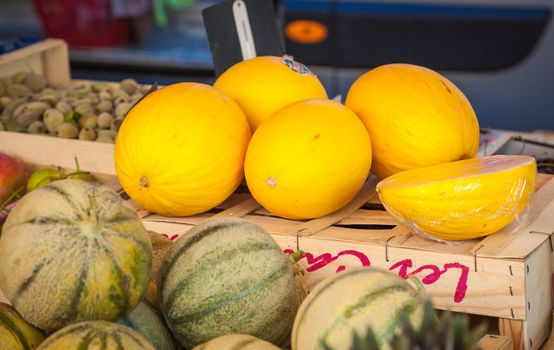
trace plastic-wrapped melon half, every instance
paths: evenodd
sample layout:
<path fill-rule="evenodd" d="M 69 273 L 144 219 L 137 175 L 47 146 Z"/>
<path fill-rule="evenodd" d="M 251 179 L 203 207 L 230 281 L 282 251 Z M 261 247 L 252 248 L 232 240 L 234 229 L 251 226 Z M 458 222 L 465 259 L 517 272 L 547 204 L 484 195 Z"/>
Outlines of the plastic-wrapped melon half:
<path fill-rule="evenodd" d="M 384 206 L 390 214 L 416 231 L 440 240 L 465 240 L 481 237 L 497 232 L 516 220 L 520 220 L 533 192 L 537 173 L 535 159 L 527 156 L 509 155 L 498 155 L 475 159 L 469 159 L 401 172 L 389 177 L 377 184 L 377 191 Z"/>

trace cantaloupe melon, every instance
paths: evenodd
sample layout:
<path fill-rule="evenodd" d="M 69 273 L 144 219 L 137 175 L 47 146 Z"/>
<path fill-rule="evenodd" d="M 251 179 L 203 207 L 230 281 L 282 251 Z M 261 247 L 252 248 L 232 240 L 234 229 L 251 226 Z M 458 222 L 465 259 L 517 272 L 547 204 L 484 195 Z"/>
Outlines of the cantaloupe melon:
<path fill-rule="evenodd" d="M 302 304 L 296 316 L 291 340 L 292 350 L 341 349 L 352 349 L 353 333 L 366 334 L 367 329 L 371 328 L 381 349 L 389 349 L 388 344 L 394 333 L 400 330 L 400 314 L 406 315 L 411 323 L 419 327 L 422 320 L 425 299 L 420 282 L 417 290 L 407 281 L 386 270 L 373 267 L 369 268 L 353 268 L 336 274 L 325 279 L 317 284 Z"/>
<path fill-rule="evenodd" d="M 134 210 L 127 206 L 117 193 L 105 186 L 79 180 L 60 180 L 26 194 L 10 213 L 0 235 L 0 288 L 22 317 L 32 325 L 48 332 L 54 331 L 68 324 L 84 320 L 115 320 L 138 305 L 150 281 L 152 248 L 148 234 Z"/>
<path fill-rule="evenodd" d="M 293 321 L 300 302 L 292 267 L 292 262 L 282 251 L 276 242 L 260 227 L 242 219 L 232 218 L 209 219 L 188 231 L 177 240 L 162 264 L 158 289 L 162 311 L 167 323 L 176 337 L 185 348 L 190 348 L 222 335 L 234 333 L 248 334 L 268 341 L 278 346 L 287 346 Z"/>

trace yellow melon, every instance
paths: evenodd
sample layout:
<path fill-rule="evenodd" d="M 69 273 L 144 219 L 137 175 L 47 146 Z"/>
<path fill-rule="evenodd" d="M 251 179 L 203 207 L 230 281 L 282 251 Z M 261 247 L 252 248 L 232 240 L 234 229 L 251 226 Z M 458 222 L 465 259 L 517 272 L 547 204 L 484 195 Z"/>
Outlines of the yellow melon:
<path fill-rule="evenodd" d="M 479 141 L 479 128 L 478 121 L 470 103 L 461 91 L 451 82 L 439 73 L 423 67 L 406 64 L 390 64 L 378 67 L 365 73 L 355 81 L 348 92 L 345 104 L 361 118 L 369 132 L 373 149 L 372 172 L 382 179 L 404 170 L 427 166 L 475 157 L 478 149 Z"/>
<path fill-rule="evenodd" d="M 534 158 L 526 156 L 506 155 L 499 155 L 475 159 L 464 160 L 433 166 L 405 171 L 394 175 L 378 183 L 376 189 L 383 204 L 389 213 L 418 232 L 443 240 L 465 240 L 485 236 L 498 231 L 508 225 L 519 217 L 526 206 L 533 192 L 537 172 Z"/>
<path fill-rule="evenodd" d="M 371 162 L 371 146 L 368 134 L 359 118 L 351 111 L 339 103 L 328 100 L 313 99 L 294 103 L 280 110 L 261 124 L 254 134 L 248 148 L 245 163 L 245 175 L 248 187 L 256 200 L 269 211 L 279 216 L 294 219 L 301 219 L 321 217 L 339 209 L 348 203 L 360 189 L 368 175 Z"/>
<path fill-rule="evenodd" d="M 191 215 L 206 211 L 221 203 L 233 192 L 243 179 L 243 163 L 246 150 L 251 134 L 245 117 L 239 106 L 230 98 L 211 86 L 197 83 L 180 83 L 165 87 L 148 95 L 130 110 L 120 129 L 115 146 L 115 166 L 118 177 L 124 189 L 131 198 L 141 206 L 153 212 L 164 215 L 179 216 Z"/>
<path fill-rule="evenodd" d="M 306 99 L 317 98 L 327 99 L 327 95 L 323 86 L 315 75 L 304 65 L 288 58 L 272 56 L 261 56 L 237 63 L 222 74 L 215 82 L 214 86 L 233 98 L 243 109 L 253 133 L 262 121 L 281 108 L 291 103 Z"/>

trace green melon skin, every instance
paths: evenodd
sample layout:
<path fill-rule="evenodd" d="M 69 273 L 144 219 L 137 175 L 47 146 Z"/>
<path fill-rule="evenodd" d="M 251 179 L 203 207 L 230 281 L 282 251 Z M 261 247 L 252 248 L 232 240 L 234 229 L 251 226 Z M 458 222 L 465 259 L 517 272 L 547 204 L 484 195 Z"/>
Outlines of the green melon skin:
<path fill-rule="evenodd" d="M 0 237 L 0 287 L 9 301 L 27 322 L 38 328 L 50 333 L 68 324 L 86 320 L 100 320 L 115 321 L 138 305 L 150 281 L 151 273 L 152 246 L 149 235 L 134 211 L 128 207 L 116 193 L 107 187 L 80 180 L 60 180 L 26 194 L 8 216 Z"/>
<path fill-rule="evenodd" d="M 147 339 L 148 339 L 157 350 L 175 350 L 175 345 L 172 336 L 163 319 L 162 315 L 158 313 L 155 309 L 145 302 L 141 302 L 134 310 L 117 321 L 117 323 L 128 327 L 143 335 Z"/>
<path fill-rule="evenodd" d="M 36 349 L 39 344 L 45 339 L 44 335 L 38 330 L 26 322 L 16 311 L 11 305 L 0 302 L 0 349 L 5 350 L 29 350 Z"/>
<path fill-rule="evenodd" d="M 228 334 L 211 340 L 195 347 L 191 350 L 279 350 L 281 349 L 268 342 L 252 336 L 243 334 Z"/>
<path fill-rule="evenodd" d="M 116 350 L 157 350 L 144 336 L 125 326 L 105 321 L 86 321 L 67 326 L 50 335 L 36 350 Z"/>
<path fill-rule="evenodd" d="M 339 349 L 352 349 L 353 334 L 365 335 L 368 328 L 372 328 L 381 349 L 390 349 L 388 344 L 396 331 L 400 330 L 401 325 L 399 316 L 401 312 L 406 312 L 411 323 L 419 329 L 422 320 L 425 300 L 420 283 L 417 290 L 408 282 L 392 272 L 382 269 L 373 267 L 349 269 L 327 278 L 320 282 L 311 292 L 302 304 L 295 318 L 291 339 L 292 350 Z"/>
<path fill-rule="evenodd" d="M 188 349 L 222 335 L 236 333 L 252 335 L 283 347 L 290 341 L 290 330 L 300 302 L 290 260 L 271 237 L 258 226 L 242 219 L 230 218 L 218 218 L 208 220 L 190 230 L 176 241 L 162 264 L 158 289 L 161 308 L 166 322 L 179 342 Z"/>

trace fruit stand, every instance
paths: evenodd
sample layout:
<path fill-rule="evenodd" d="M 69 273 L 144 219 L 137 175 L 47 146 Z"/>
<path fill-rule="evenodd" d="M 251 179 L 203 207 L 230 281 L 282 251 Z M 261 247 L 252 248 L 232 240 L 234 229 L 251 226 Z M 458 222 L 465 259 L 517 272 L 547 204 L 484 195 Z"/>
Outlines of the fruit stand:
<path fill-rule="evenodd" d="M 114 148 L 112 144 L 0 131 L 0 151 L 23 160 L 29 169 L 46 166 L 56 166 L 66 169 L 74 169 L 77 157 L 81 171 L 90 171 L 107 186 L 118 193 L 139 216 L 146 229 L 164 235 L 174 241 L 186 232 L 209 219 L 225 217 L 239 217 L 259 226 L 269 233 L 286 253 L 305 252 L 299 263 L 305 271 L 304 277 L 309 290 L 328 277 L 344 270 L 365 266 L 380 267 L 396 273 L 405 278 L 415 276 L 421 281 L 436 308 L 485 317 L 497 320 L 499 334 L 485 336 L 480 343 L 484 349 L 539 349 L 550 334 L 552 326 L 552 289 L 553 257 L 552 228 L 554 213 L 554 180 L 552 176 L 539 174 L 533 194 L 524 217 L 526 223 L 482 238 L 449 243 L 433 241 L 416 234 L 409 228 L 401 224 L 387 212 L 375 189 L 378 179 L 374 176 L 370 177 L 352 200 L 339 210 L 319 218 L 303 220 L 285 219 L 267 211 L 253 198 L 244 182 L 221 204 L 200 214 L 178 217 L 163 216 L 142 208 L 126 195 L 118 179 L 114 165 Z M 49 83 L 70 83 L 66 44 L 56 40 L 49 40 L 11 55 L 7 60 L 0 60 L 0 76 L 28 67 L 45 76 Z M 1 293 L 0 301 L 6 301 Z"/>

